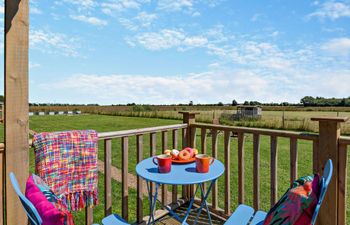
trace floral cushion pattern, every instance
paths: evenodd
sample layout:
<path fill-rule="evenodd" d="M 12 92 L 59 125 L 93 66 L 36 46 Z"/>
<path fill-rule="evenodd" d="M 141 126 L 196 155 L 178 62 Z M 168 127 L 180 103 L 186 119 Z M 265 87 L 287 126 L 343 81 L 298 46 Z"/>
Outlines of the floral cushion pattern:
<path fill-rule="evenodd" d="M 263 225 L 310 225 L 313 213 L 317 204 L 320 190 L 320 176 L 317 174 L 313 176 L 308 176 L 302 177 L 297 180 L 293 182 L 292 186 L 282 197 L 274 206 L 268 213 L 264 222 Z"/>
<path fill-rule="evenodd" d="M 74 225 L 73 218 L 71 214 L 66 207 L 57 197 L 50 189 L 42 179 L 34 174 L 29 176 L 26 184 L 26 188 L 25 195 L 32 203 L 37 210 L 40 216 L 43 221 L 43 225 Z"/>

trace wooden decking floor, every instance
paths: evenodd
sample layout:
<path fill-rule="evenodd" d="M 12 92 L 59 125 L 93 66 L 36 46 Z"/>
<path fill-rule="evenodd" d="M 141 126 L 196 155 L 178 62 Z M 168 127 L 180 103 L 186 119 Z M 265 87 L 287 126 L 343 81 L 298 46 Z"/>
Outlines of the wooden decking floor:
<path fill-rule="evenodd" d="M 159 221 L 155 224 L 160 225 L 180 225 L 181 223 L 169 215 L 167 215 L 157 220 Z M 200 215 L 197 223 L 199 225 L 209 225 L 208 218 L 206 211 L 203 210 Z M 225 221 L 222 219 L 212 214 L 211 215 L 212 223 L 216 225 L 220 225 L 224 224 Z M 186 204 L 175 210 L 175 211 L 179 216 L 183 217 L 187 209 L 188 205 Z M 197 213 L 194 211 L 195 212 L 191 212 L 186 222 L 191 225 L 192 223 L 193 225 L 194 221 L 196 218 Z"/>

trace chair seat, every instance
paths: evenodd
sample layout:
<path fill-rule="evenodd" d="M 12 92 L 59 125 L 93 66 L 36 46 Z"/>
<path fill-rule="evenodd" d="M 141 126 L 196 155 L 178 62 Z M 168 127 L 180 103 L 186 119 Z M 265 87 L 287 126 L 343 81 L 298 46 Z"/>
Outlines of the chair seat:
<path fill-rule="evenodd" d="M 128 223 L 122 218 L 118 215 L 117 214 L 113 214 L 106 217 L 102 220 L 102 224 L 105 225 L 129 225 L 129 223 Z"/>
<path fill-rule="evenodd" d="M 267 213 L 262 211 L 257 211 L 254 215 L 254 216 L 250 224 L 251 225 L 262 225 L 266 217 Z"/>
<path fill-rule="evenodd" d="M 246 205 L 240 204 L 234 212 L 225 223 L 225 225 L 248 225 L 246 224 L 255 225 L 261 225 L 263 222 L 265 218 L 267 213 L 262 211 L 257 211 L 254 215 L 255 210 L 251 207 Z"/>

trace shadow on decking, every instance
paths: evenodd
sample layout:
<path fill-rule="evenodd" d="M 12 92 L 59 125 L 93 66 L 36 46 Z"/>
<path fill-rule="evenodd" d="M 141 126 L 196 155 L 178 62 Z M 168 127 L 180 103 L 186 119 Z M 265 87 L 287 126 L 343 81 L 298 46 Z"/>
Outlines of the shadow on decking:
<path fill-rule="evenodd" d="M 157 225 L 165 225 L 163 224 L 170 225 L 180 225 L 181 223 L 169 215 L 167 215 L 157 220 Z M 197 224 L 202 225 L 209 225 L 209 222 L 208 217 L 206 211 L 203 210 L 200 215 Z M 221 218 L 215 215 L 211 214 L 212 224 L 218 225 L 222 225 L 225 221 Z M 176 213 L 181 217 L 183 217 L 187 209 L 188 205 L 189 204 L 185 204 L 175 210 Z M 186 222 L 189 224 L 193 224 L 197 214 L 196 211 L 192 211 L 194 212 L 191 212 Z M 195 209 L 195 206 L 191 208 Z"/>

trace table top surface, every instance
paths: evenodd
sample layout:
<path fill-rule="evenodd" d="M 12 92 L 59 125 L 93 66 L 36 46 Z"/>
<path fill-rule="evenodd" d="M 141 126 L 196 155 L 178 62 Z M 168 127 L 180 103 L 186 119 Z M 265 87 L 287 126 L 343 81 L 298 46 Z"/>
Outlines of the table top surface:
<path fill-rule="evenodd" d="M 152 157 L 144 160 L 139 163 L 136 167 L 136 173 L 141 177 L 148 181 L 154 182 L 162 184 L 179 185 L 197 184 L 209 181 L 216 179 L 222 175 L 225 170 L 224 166 L 219 160 L 215 159 L 213 164 L 210 167 L 208 173 L 200 173 L 196 172 L 196 166 L 195 162 L 187 164 L 172 164 L 171 172 L 167 173 L 158 173 L 158 167 L 152 161 Z"/>

